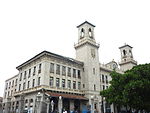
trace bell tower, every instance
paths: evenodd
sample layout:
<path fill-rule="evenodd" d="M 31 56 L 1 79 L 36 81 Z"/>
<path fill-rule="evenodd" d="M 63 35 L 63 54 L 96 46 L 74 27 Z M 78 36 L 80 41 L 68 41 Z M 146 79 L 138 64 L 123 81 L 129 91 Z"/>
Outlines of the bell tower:
<path fill-rule="evenodd" d="M 91 101 L 93 97 L 98 99 L 94 101 L 95 105 L 98 107 L 100 99 L 99 93 L 100 89 L 100 80 L 99 76 L 100 71 L 99 64 L 99 55 L 98 51 L 99 47 L 99 44 L 97 44 L 95 38 L 94 34 L 94 30 L 95 26 L 92 24 L 86 21 L 78 26 L 77 25 L 78 31 L 78 43 L 74 45 L 76 52 L 76 59 L 83 62 L 84 64 L 83 75 L 81 79 L 82 81 L 82 90 L 86 91 L 85 92 L 85 95 L 88 99 L 89 97 L 89 103 L 91 106 Z"/>
<path fill-rule="evenodd" d="M 86 47 L 86 50 L 88 46 L 89 48 L 87 49 L 91 49 L 87 52 L 91 51 L 90 52 L 93 58 L 97 57 L 96 58 L 99 62 L 98 53 L 99 44 L 96 43 L 94 33 L 94 27 L 96 27 L 92 24 L 86 21 L 85 22 L 81 24 L 78 26 L 77 25 L 78 31 L 78 43 L 74 46 L 76 50 L 76 59 L 79 60 L 84 61 L 85 57 L 82 58 L 83 55 L 79 55 L 81 54 L 79 53 L 84 54 L 81 52 L 85 52 L 84 53 L 88 51 L 83 50 L 83 48 L 85 49 Z"/>
<path fill-rule="evenodd" d="M 96 27 L 92 24 L 86 21 L 83 23 L 78 26 L 77 25 L 78 31 L 78 42 L 85 40 L 85 39 L 90 40 L 95 42 L 94 33 L 94 27 Z"/>
<path fill-rule="evenodd" d="M 135 61 L 133 57 L 132 50 L 133 47 L 129 46 L 131 45 L 126 44 L 123 46 L 119 47 L 121 54 L 121 62 L 119 63 L 121 70 L 126 71 L 132 68 L 132 67 L 137 65 L 137 61 Z"/>

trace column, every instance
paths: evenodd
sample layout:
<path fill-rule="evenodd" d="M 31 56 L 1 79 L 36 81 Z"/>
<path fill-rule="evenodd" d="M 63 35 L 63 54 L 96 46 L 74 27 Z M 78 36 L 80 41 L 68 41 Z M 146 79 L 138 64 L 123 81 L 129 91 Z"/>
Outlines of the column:
<path fill-rule="evenodd" d="M 74 100 L 71 100 L 70 98 L 70 111 L 74 111 Z"/>
<path fill-rule="evenodd" d="M 103 105 L 104 113 L 106 113 L 106 103 L 107 102 L 103 101 Z"/>
<path fill-rule="evenodd" d="M 47 109 L 47 113 L 49 113 L 50 103 L 49 97 L 47 98 L 46 99 Z"/>
<path fill-rule="evenodd" d="M 94 113 L 94 96 L 92 94 L 91 99 L 91 113 Z"/>
<path fill-rule="evenodd" d="M 37 98 L 36 105 L 37 108 L 36 109 L 37 113 L 41 113 L 41 100 L 42 96 L 40 92 L 39 91 L 36 97 Z"/>
<path fill-rule="evenodd" d="M 111 104 L 110 109 L 111 107 L 111 112 L 115 113 L 114 110 L 114 104 Z"/>
<path fill-rule="evenodd" d="M 59 96 L 58 105 L 59 113 L 62 113 L 62 103 L 63 105 L 62 101 L 62 98 L 63 97 Z"/>

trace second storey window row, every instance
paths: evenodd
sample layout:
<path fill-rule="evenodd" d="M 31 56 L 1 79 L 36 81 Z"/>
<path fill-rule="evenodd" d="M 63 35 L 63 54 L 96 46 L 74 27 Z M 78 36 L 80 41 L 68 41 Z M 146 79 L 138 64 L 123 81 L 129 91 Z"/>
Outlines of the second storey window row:
<path fill-rule="evenodd" d="M 66 76 L 70 77 L 79 78 L 80 80 L 81 76 L 81 71 L 78 69 L 73 68 L 61 65 L 52 63 L 50 63 L 50 73 L 54 73 L 54 74 Z"/>
<path fill-rule="evenodd" d="M 19 81 L 22 81 L 23 79 L 30 78 L 32 74 L 34 77 L 34 75 L 42 73 L 41 72 L 42 68 L 42 64 L 39 64 L 39 65 L 32 67 L 34 68 L 28 68 L 30 69 L 26 70 L 25 71 L 20 73 L 19 77 Z M 37 69 L 38 69 L 38 70 L 37 71 Z"/>
<path fill-rule="evenodd" d="M 81 87 L 81 82 L 79 81 L 75 81 L 71 80 L 63 79 L 52 77 L 50 77 L 49 83 L 50 87 L 64 88 L 73 89 L 79 89 L 80 91 Z"/>
<path fill-rule="evenodd" d="M 109 83 L 108 80 L 108 75 L 103 75 L 103 74 L 99 77 L 101 77 L 100 80 L 100 82 L 101 80 L 103 84 L 104 83 L 108 84 Z"/>
<path fill-rule="evenodd" d="M 24 90 L 29 88 L 33 88 L 37 86 L 41 85 L 41 77 L 36 78 L 38 79 L 32 79 L 25 82 L 19 84 L 18 87 L 18 91 Z"/>

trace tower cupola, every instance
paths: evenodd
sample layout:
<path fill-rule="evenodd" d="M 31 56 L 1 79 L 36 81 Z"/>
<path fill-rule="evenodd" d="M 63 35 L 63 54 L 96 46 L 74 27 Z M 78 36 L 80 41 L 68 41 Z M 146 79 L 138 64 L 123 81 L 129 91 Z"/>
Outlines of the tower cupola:
<path fill-rule="evenodd" d="M 87 43 L 94 45 L 98 47 L 100 46 L 97 44 L 96 43 L 94 33 L 94 28 L 96 26 L 92 24 L 87 21 L 86 21 L 81 24 L 77 26 L 78 30 L 78 44 L 74 46 L 76 47 L 74 48 L 77 48 L 81 45 Z"/>
<path fill-rule="evenodd" d="M 126 44 L 123 46 L 119 47 L 121 55 L 121 62 L 119 64 L 122 70 L 125 71 L 130 69 L 134 66 L 137 65 L 137 61 L 135 61 L 133 57 L 132 50 L 133 47 L 129 46 L 131 45 Z"/>

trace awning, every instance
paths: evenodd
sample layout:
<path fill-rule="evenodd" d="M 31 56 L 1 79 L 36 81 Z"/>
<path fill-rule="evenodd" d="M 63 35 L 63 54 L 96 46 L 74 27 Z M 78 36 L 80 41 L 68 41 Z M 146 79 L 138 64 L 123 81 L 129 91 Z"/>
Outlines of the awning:
<path fill-rule="evenodd" d="M 50 92 L 46 92 L 46 94 L 50 95 L 52 97 L 57 97 L 62 96 L 64 98 L 75 99 L 84 100 L 88 100 L 88 98 L 84 97 L 84 96 L 72 94 L 60 93 Z"/>

